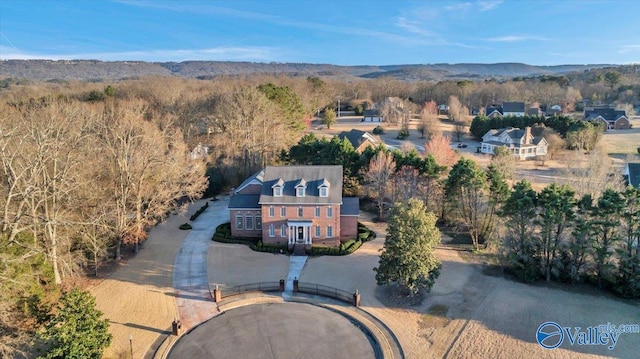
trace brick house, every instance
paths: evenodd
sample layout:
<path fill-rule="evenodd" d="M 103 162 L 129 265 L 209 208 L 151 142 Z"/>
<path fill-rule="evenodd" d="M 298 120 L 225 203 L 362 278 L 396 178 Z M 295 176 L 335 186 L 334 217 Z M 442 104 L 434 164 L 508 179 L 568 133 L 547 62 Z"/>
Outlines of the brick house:
<path fill-rule="evenodd" d="M 630 129 L 630 123 L 625 111 L 621 110 L 616 110 L 612 108 L 606 107 L 602 108 L 597 108 L 586 110 L 585 109 L 584 118 L 587 121 L 600 122 L 604 125 L 604 131 L 610 130 Z"/>
<path fill-rule="evenodd" d="M 359 213 L 359 199 L 355 197 L 342 197 L 342 187 L 343 171 L 342 166 L 267 166 L 265 169 L 246 179 L 237 189 L 233 190 L 229 205 L 232 236 L 261 238 L 263 243 L 285 245 L 292 249 L 297 243 L 309 249 L 312 245 L 329 246 L 338 246 L 341 241 L 357 238 L 357 221 Z"/>
<path fill-rule="evenodd" d="M 372 135 L 367 132 L 355 129 L 348 131 L 344 131 L 338 134 L 338 138 L 342 140 L 346 138 L 352 145 L 357 152 L 360 153 L 364 152 L 367 147 L 372 147 L 374 148 L 380 145 L 382 142 L 377 139 Z"/>

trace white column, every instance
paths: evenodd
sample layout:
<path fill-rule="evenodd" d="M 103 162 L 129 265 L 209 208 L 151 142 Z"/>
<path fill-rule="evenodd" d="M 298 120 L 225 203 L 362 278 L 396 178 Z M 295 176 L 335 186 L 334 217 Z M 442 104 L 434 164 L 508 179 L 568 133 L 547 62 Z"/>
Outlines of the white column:
<path fill-rule="evenodd" d="M 308 229 L 309 233 L 308 242 L 307 244 L 312 244 L 312 226 L 309 226 Z"/>

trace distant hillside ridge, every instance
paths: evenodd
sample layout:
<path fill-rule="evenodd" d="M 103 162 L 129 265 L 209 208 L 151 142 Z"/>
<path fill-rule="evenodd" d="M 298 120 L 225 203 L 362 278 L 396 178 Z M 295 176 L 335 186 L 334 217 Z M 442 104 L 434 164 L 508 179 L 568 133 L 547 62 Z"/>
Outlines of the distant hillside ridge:
<path fill-rule="evenodd" d="M 348 66 L 325 64 L 295 63 L 272 63 L 212 61 L 157 62 L 131 61 L 64 60 L 2 60 L 0 64 L 0 78 L 20 78 L 43 81 L 54 80 L 113 80 L 154 75 L 159 76 L 177 76 L 189 78 L 209 78 L 220 75 L 267 74 L 286 74 L 295 76 L 357 77 L 368 78 L 389 77 L 407 81 L 440 81 L 448 79 L 464 79 L 479 80 L 493 78 L 504 78 L 520 76 L 531 76 L 559 74 L 616 66 L 608 64 L 537 66 L 520 63 L 498 63 L 490 64 L 470 63 L 448 64 L 417 64 L 376 66 L 372 65 Z"/>

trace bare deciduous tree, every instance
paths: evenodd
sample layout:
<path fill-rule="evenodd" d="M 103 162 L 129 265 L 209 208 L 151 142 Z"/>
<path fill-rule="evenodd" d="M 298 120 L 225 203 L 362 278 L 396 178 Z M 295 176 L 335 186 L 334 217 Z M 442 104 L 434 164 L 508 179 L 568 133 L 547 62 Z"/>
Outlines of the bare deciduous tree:
<path fill-rule="evenodd" d="M 395 171 L 395 162 L 392 154 L 386 151 L 380 151 L 371 161 L 369 165 L 369 169 L 365 174 L 365 179 L 367 183 L 367 187 L 372 196 L 377 199 L 378 205 L 377 203 L 379 217 L 380 221 L 383 217 L 385 196 L 386 196 L 389 182 Z"/>

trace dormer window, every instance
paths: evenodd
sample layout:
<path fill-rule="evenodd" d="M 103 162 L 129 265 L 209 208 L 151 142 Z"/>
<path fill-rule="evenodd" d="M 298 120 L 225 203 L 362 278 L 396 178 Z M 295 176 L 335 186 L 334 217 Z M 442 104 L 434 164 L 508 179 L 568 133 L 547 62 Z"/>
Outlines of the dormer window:
<path fill-rule="evenodd" d="M 278 181 L 272 186 L 273 194 L 274 197 L 282 197 L 283 193 L 283 188 L 284 182 L 282 179 L 278 179 Z"/>
<path fill-rule="evenodd" d="M 299 197 L 303 197 L 305 196 L 306 188 L 306 181 L 305 179 L 301 179 L 296 185 L 295 187 L 296 189 L 296 196 Z"/>
<path fill-rule="evenodd" d="M 329 191 L 330 182 L 325 179 L 322 179 L 322 180 L 319 186 L 318 185 L 319 195 L 321 197 L 328 197 Z"/>

